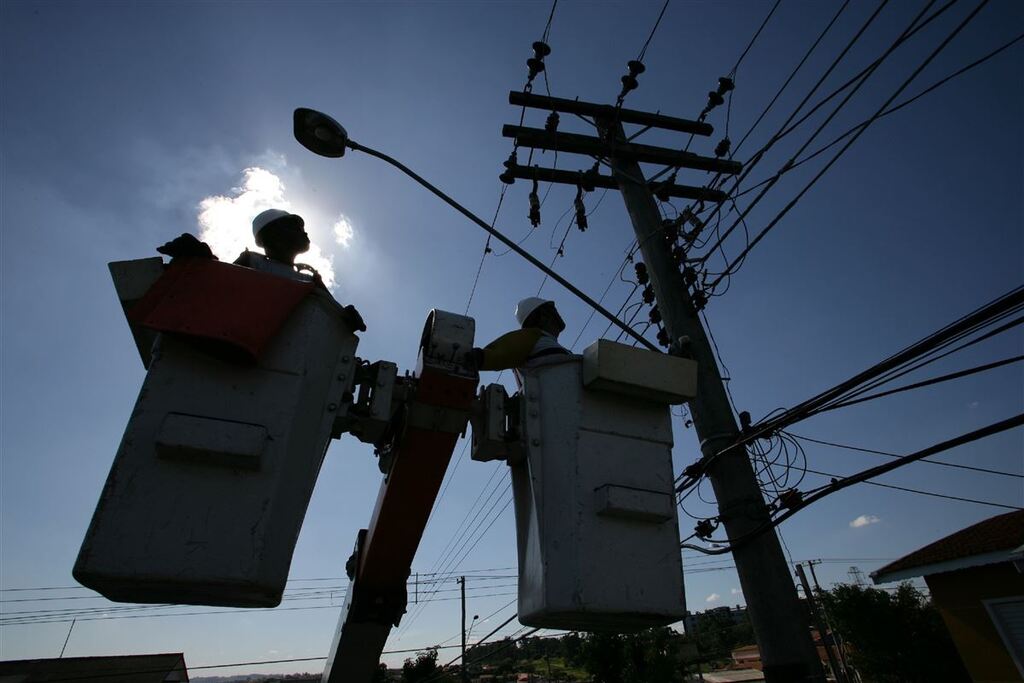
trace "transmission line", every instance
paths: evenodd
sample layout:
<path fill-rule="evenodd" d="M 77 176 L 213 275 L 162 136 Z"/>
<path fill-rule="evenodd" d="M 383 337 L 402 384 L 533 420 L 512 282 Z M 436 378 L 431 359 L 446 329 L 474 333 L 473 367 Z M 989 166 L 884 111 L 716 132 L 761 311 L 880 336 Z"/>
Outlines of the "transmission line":
<path fill-rule="evenodd" d="M 990 0 L 982 0 L 975 8 L 940 44 L 918 67 L 911 75 L 885 102 L 878 110 L 843 146 L 833 157 L 807 184 L 746 247 L 736 259 L 710 285 L 711 290 L 724 277 L 732 272 L 736 264 L 766 236 L 817 182 L 882 113 L 911 83 L 984 7 Z M 806 143 L 797 154 L 807 147 Z M 856 87 L 850 94 L 856 93 Z M 831 121 L 831 116 L 826 122 Z"/>

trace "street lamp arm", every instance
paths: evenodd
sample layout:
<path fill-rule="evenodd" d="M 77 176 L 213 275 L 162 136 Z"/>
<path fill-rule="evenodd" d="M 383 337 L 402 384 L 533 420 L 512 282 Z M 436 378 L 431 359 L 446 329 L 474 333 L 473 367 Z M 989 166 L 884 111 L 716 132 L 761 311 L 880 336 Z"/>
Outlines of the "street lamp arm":
<path fill-rule="evenodd" d="M 629 336 L 652 351 L 661 352 L 656 345 L 639 334 L 582 291 L 503 234 L 492 227 L 476 215 L 402 163 L 388 155 L 348 139 L 345 144 L 350 149 L 362 152 L 382 160 L 397 168 L 423 186 L 533 265 L 542 271 Z"/>

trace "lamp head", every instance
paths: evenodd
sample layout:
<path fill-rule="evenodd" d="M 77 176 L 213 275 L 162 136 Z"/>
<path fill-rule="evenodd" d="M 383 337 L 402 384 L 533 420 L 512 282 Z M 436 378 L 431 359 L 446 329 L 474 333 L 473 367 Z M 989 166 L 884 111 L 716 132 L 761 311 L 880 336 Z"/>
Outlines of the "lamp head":
<path fill-rule="evenodd" d="M 339 123 L 329 116 L 318 111 L 306 108 L 297 108 L 294 112 L 294 136 L 299 143 L 310 151 L 321 156 L 333 158 L 343 157 L 348 141 L 347 131 Z"/>

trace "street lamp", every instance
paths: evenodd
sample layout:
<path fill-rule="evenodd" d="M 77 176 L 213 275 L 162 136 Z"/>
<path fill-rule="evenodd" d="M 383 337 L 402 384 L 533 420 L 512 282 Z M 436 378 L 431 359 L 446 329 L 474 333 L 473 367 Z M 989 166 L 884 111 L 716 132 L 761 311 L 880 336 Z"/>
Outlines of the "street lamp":
<path fill-rule="evenodd" d="M 306 108 L 298 108 L 294 111 L 293 122 L 293 132 L 297 141 L 309 150 L 321 156 L 332 158 L 339 158 L 343 156 L 347 145 L 349 141 L 347 131 L 333 118 L 320 112 Z"/>
<path fill-rule="evenodd" d="M 629 336 L 650 350 L 661 352 L 657 346 L 639 334 L 594 300 L 507 237 L 399 161 L 383 153 L 355 142 L 349 138 L 346 130 L 336 120 L 324 113 L 306 108 L 298 108 L 294 111 L 293 130 L 296 140 L 305 148 L 318 155 L 331 158 L 343 157 L 346 149 L 362 152 L 391 164 L 416 181 L 557 282 Z"/>
<path fill-rule="evenodd" d="M 472 631 L 475 625 L 475 621 L 479 619 L 479 615 L 473 615 L 472 620 L 467 632 L 467 642 L 469 641 Z"/>

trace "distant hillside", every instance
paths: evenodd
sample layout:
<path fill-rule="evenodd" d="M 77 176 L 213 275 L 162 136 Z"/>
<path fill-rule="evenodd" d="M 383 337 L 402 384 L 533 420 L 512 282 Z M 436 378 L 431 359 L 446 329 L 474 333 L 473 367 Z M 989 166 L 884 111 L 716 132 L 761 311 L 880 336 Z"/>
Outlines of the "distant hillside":
<path fill-rule="evenodd" d="M 293 683 L 308 681 L 320 681 L 322 675 L 307 673 L 279 674 L 259 674 L 253 673 L 228 676 L 190 677 L 191 683 L 275 683 L 279 681 Z"/>

